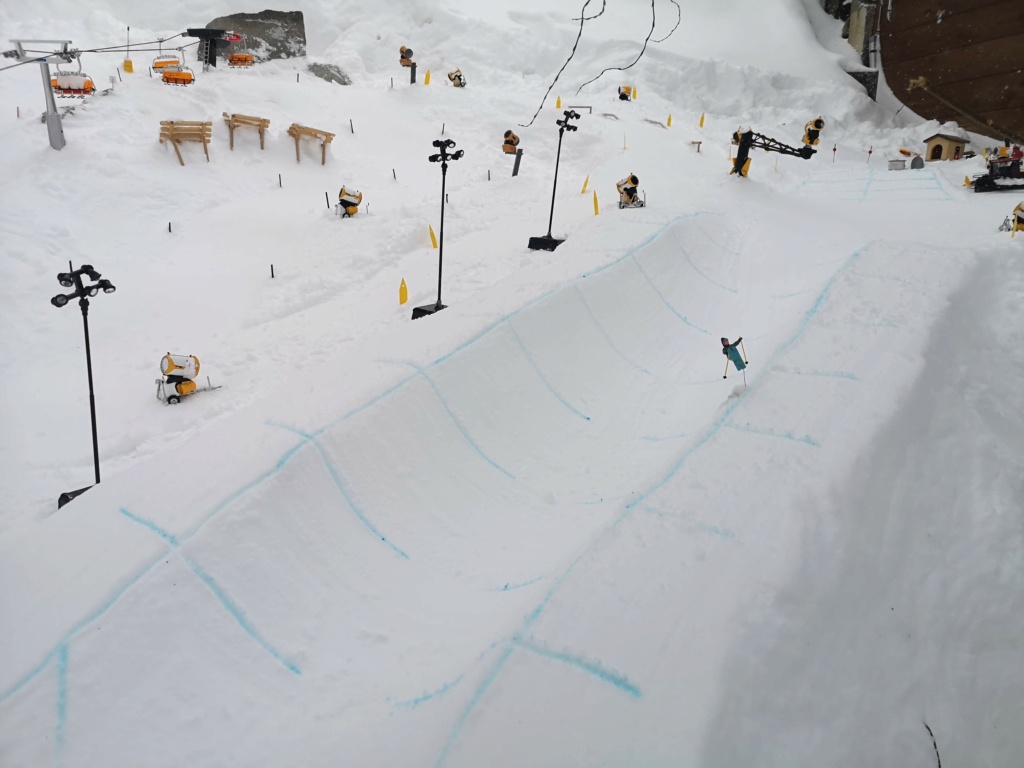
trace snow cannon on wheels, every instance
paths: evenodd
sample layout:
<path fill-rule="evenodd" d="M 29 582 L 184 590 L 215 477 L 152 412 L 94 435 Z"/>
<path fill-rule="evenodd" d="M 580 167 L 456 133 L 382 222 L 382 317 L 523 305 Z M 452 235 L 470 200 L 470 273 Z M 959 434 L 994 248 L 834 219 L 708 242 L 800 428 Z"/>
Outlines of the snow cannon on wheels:
<path fill-rule="evenodd" d="M 458 67 L 457 69 L 447 74 L 448 78 L 454 87 L 462 88 L 466 86 L 466 80 Z"/>
<path fill-rule="evenodd" d="M 798 149 L 784 144 L 774 139 L 755 132 L 750 128 L 741 127 L 732 134 L 732 144 L 738 147 L 737 154 L 729 175 L 736 174 L 742 177 L 747 177 L 750 165 L 749 150 L 754 147 L 763 149 L 767 152 L 776 152 L 780 154 L 810 159 L 816 152 L 810 145 Z"/>
<path fill-rule="evenodd" d="M 343 218 L 348 218 L 354 216 L 358 211 L 358 206 L 361 204 L 363 197 L 362 193 L 357 190 L 347 188 L 342 186 L 336 208 L 336 212 Z"/>
<path fill-rule="evenodd" d="M 637 191 L 639 180 L 636 175 L 631 173 L 626 177 L 616 183 L 617 190 L 619 194 L 619 201 L 618 206 L 620 209 L 627 208 L 637 208 L 645 206 L 645 200 L 640 199 Z"/>
<path fill-rule="evenodd" d="M 160 368 L 163 378 L 156 379 L 157 389 L 157 399 L 170 404 L 178 404 L 182 398 L 198 392 L 221 388 L 213 386 L 207 377 L 207 387 L 198 387 L 195 381 L 199 374 L 200 368 L 200 361 L 193 355 L 176 355 L 168 353 L 161 359 Z"/>
<path fill-rule="evenodd" d="M 633 87 L 629 85 L 623 85 L 618 87 L 618 99 L 624 101 L 632 101 L 632 93 Z"/>

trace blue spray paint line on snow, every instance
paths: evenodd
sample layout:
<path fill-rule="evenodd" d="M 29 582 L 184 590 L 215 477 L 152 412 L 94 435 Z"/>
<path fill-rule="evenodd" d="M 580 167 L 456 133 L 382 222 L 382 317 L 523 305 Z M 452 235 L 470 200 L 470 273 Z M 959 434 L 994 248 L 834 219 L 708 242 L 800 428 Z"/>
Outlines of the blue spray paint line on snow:
<path fill-rule="evenodd" d="M 68 697 L 67 674 L 69 651 L 68 645 L 64 643 L 58 649 L 56 659 L 56 704 L 57 712 L 54 742 L 58 756 L 62 751 L 64 746 L 68 704 Z"/>
<path fill-rule="evenodd" d="M 844 379 L 854 381 L 860 381 L 859 377 L 850 372 L 840 371 L 824 371 L 793 369 L 775 369 L 778 373 L 801 376 L 836 378 Z"/>
<path fill-rule="evenodd" d="M 639 507 L 640 511 L 660 517 L 676 520 L 687 523 L 707 532 L 722 538 L 726 538 L 735 540 L 737 537 L 733 531 L 703 522 L 692 516 L 685 515 L 661 511 L 646 504 Z"/>
<path fill-rule="evenodd" d="M 507 583 L 500 587 L 487 588 L 489 589 L 486 591 L 495 592 L 506 592 L 516 590 L 533 585 L 543 580 L 544 577 L 538 577 L 527 582 L 516 584 Z"/>
<path fill-rule="evenodd" d="M 769 428 L 757 428 L 750 425 L 746 425 L 726 424 L 725 426 L 731 429 L 742 431 L 765 436 L 778 438 L 803 443 L 815 447 L 821 447 L 819 443 L 809 436 L 796 436 L 791 432 L 777 432 Z"/>
<path fill-rule="evenodd" d="M 262 638 L 246 617 L 245 612 L 235 604 L 209 574 L 181 550 L 179 541 L 172 535 L 151 521 L 141 518 L 123 507 L 118 510 L 122 515 L 150 530 L 156 534 L 178 552 L 188 567 L 207 587 L 248 636 L 293 674 L 301 675 L 299 668 L 284 658 L 281 654 Z"/>
<path fill-rule="evenodd" d="M 448 754 L 454 744 L 457 737 L 462 730 L 470 715 L 475 709 L 486 692 L 505 666 L 506 662 L 513 652 L 515 647 L 512 643 L 508 642 L 491 671 L 480 684 L 455 725 L 442 750 L 436 763 L 438 768 L 444 765 Z"/>
<path fill-rule="evenodd" d="M 457 678 L 444 684 L 439 688 L 432 692 L 426 693 L 416 698 L 409 700 L 395 703 L 395 706 L 405 708 L 415 708 L 422 704 L 442 696 L 459 684 L 465 676 L 461 673 Z"/>
<path fill-rule="evenodd" d="M 122 506 L 119 511 L 122 515 L 148 529 L 157 535 L 174 548 L 177 549 L 180 543 L 177 538 L 151 521 L 140 517 L 132 513 Z"/>
<path fill-rule="evenodd" d="M 508 326 L 526 359 L 538 376 L 554 397 L 573 413 L 585 420 L 589 421 L 592 419 L 581 412 L 573 406 L 558 392 L 544 375 L 528 350 L 519 334 L 509 320 Z"/>
<path fill-rule="evenodd" d="M 640 698 L 642 694 L 640 689 L 623 675 L 610 671 L 598 662 L 589 660 L 560 651 L 553 650 L 524 639 L 517 638 L 513 640 L 517 647 L 524 649 L 542 657 L 561 662 L 593 675 L 636 698 Z"/>
<path fill-rule="evenodd" d="M 404 361 L 399 364 L 408 365 L 416 370 L 428 384 L 443 407 L 459 433 L 470 447 L 483 459 L 490 465 L 509 478 L 515 480 L 514 476 L 487 455 L 476 443 L 468 431 L 461 423 L 455 415 L 433 381 L 424 369 L 411 362 Z"/>
<path fill-rule="evenodd" d="M 192 571 L 208 588 L 248 636 L 289 671 L 295 675 L 301 675 L 301 670 L 293 663 L 287 660 L 260 635 L 246 617 L 245 612 L 235 605 L 224 591 L 207 572 L 191 559 L 183 555 L 184 560 Z"/>
<path fill-rule="evenodd" d="M 376 528 L 354 502 L 345 487 L 340 476 L 318 441 L 315 440 L 311 442 L 319 454 L 324 465 L 333 481 L 350 509 L 365 527 L 377 538 L 385 544 L 393 551 L 406 560 L 410 559 L 408 554 L 394 544 Z"/>
<path fill-rule="evenodd" d="M 665 306 L 680 320 L 687 326 L 704 334 L 709 335 L 708 331 L 694 324 L 678 311 L 667 299 L 644 269 L 634 254 L 633 260 L 641 274 L 659 297 Z"/>
<path fill-rule="evenodd" d="M 688 436 L 688 433 L 681 433 L 676 435 L 662 436 L 642 436 L 641 439 L 651 442 L 661 442 L 675 440 L 684 438 Z"/>
<path fill-rule="evenodd" d="M 731 293 L 736 294 L 737 290 L 731 287 L 725 285 L 715 280 L 706 274 L 700 269 L 696 265 L 693 261 L 687 249 L 681 247 L 684 257 L 687 262 L 696 273 L 707 281 L 724 290 Z"/>
<path fill-rule="evenodd" d="M 586 312 L 599 333 L 611 350 L 625 362 L 637 370 L 645 374 L 650 375 L 650 371 L 629 359 L 616 345 L 598 319 L 590 307 L 585 296 L 579 286 L 574 284 L 573 288 L 579 296 Z"/>

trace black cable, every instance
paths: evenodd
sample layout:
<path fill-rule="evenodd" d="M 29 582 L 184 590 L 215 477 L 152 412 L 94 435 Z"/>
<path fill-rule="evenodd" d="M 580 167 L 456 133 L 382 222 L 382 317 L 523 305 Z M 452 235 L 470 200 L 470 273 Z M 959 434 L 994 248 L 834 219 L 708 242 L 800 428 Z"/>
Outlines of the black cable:
<path fill-rule="evenodd" d="M 668 39 L 677 29 L 681 22 L 681 8 L 676 0 L 670 0 L 677 8 L 677 20 L 676 24 L 670 32 L 665 37 L 658 40 L 652 40 L 651 43 L 661 43 Z"/>
<path fill-rule="evenodd" d="M 585 17 L 585 10 L 592 0 L 586 0 L 581 10 L 580 25 L 580 29 L 569 56 L 547 89 L 540 105 L 528 124 L 517 124 L 521 127 L 530 127 L 536 119 L 553 87 L 575 54 L 579 42 L 581 38 L 584 24 L 587 19 Z M 605 0 L 602 0 L 602 14 L 604 11 Z"/>
<path fill-rule="evenodd" d="M 583 17 L 581 11 L 581 17 L 571 19 L 574 21 L 585 21 L 594 19 L 598 17 L 604 13 L 605 9 L 606 0 L 602 0 L 602 10 L 593 16 L 589 17 Z"/>
<path fill-rule="evenodd" d="M 27 64 L 38 63 L 40 59 L 33 59 L 26 61 L 20 62 L 0 68 L 0 71 L 2 71 L 20 66 Z"/>
<path fill-rule="evenodd" d="M 639 61 L 646 49 L 647 45 L 651 38 L 655 27 L 656 20 L 654 0 L 651 0 L 652 20 L 651 28 L 645 40 L 642 48 L 636 59 L 631 63 L 624 67 L 610 67 L 605 69 L 595 77 L 581 85 L 575 95 L 579 95 L 580 91 L 587 85 L 597 80 L 609 71 L 623 71 L 627 70 L 633 66 Z"/>

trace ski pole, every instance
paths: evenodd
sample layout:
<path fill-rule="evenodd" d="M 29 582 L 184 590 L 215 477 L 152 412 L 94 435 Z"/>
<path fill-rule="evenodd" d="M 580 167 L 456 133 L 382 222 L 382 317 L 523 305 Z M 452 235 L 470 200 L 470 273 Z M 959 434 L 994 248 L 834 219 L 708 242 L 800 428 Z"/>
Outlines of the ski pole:
<path fill-rule="evenodd" d="M 723 375 L 723 378 L 727 378 L 727 374 L 729 363 L 730 362 L 728 358 L 728 356 L 726 360 L 725 371 Z"/>
<path fill-rule="evenodd" d="M 748 360 L 746 355 L 744 346 L 742 340 L 740 343 L 742 353 L 743 353 L 744 362 L 748 364 L 749 364 L 749 360 Z"/>

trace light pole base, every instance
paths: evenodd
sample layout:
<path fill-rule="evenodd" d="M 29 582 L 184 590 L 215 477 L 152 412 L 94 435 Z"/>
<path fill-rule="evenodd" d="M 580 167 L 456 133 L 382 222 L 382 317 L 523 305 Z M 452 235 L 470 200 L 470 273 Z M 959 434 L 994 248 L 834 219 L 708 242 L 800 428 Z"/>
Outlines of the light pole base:
<path fill-rule="evenodd" d="M 554 251 L 565 239 L 559 239 L 545 235 L 547 236 L 530 237 L 528 247 L 532 250 L 543 250 Z"/>
<path fill-rule="evenodd" d="M 413 320 L 430 315 L 447 307 L 444 305 L 440 305 L 436 304 L 425 305 L 413 308 L 412 317 Z"/>
<path fill-rule="evenodd" d="M 60 509 L 72 500 L 87 491 L 94 486 L 88 486 L 83 488 L 72 491 L 62 493 L 58 498 L 58 509 Z"/>

